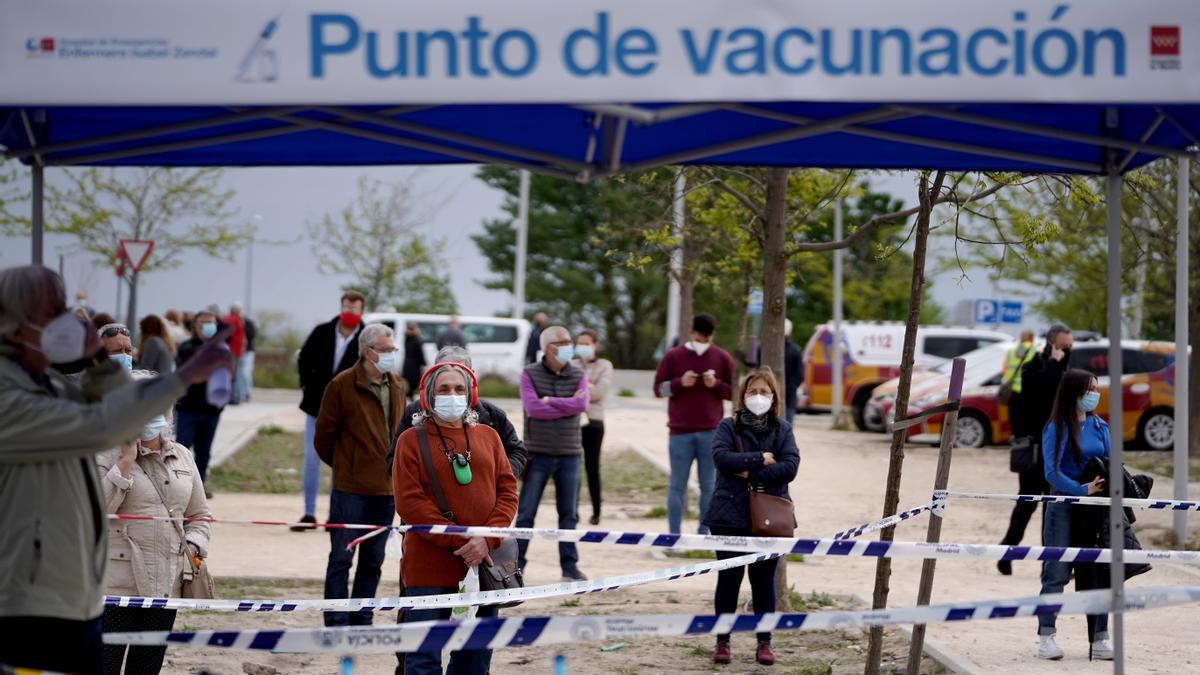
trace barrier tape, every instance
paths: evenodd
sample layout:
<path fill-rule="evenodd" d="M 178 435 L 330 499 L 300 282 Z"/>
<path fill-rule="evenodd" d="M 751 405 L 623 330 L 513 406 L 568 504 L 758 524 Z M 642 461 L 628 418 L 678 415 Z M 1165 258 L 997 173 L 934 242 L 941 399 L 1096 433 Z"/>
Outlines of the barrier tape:
<path fill-rule="evenodd" d="M 741 566 L 781 556 L 777 553 L 754 553 L 727 559 L 592 580 L 554 584 L 517 589 L 425 596 L 340 599 L 266 600 L 206 599 L 106 596 L 104 605 L 120 607 L 249 612 L 289 612 L 314 610 L 335 611 L 392 611 L 402 608 L 440 608 L 500 604 L 516 600 L 522 601 L 616 590 L 620 588 L 691 577 Z"/>
<path fill-rule="evenodd" d="M 939 501 L 934 501 L 880 520 L 865 524 L 836 533 L 831 538 L 837 540 L 844 540 L 856 538 L 863 535 L 876 532 L 890 527 L 917 516 L 927 511 L 932 511 L 939 506 Z"/>
<path fill-rule="evenodd" d="M 933 497 L 935 501 L 947 498 L 979 500 L 991 500 L 1073 504 L 1107 506 L 1111 505 L 1112 499 L 1107 497 L 1056 495 L 1014 495 L 941 491 L 935 491 Z M 1200 511 L 1200 501 L 1141 499 L 1126 498 L 1122 500 L 1122 506 L 1131 508 L 1180 511 Z"/>
<path fill-rule="evenodd" d="M 1113 609 L 1111 592 L 1103 589 L 1082 592 L 880 610 L 749 615 L 652 615 L 520 617 L 410 623 L 392 626 L 275 630 L 109 633 L 103 636 L 107 644 L 152 645 L 179 645 L 299 653 L 330 652 L 348 654 L 506 648 L 649 637 L 798 630 L 830 630 L 888 625 L 1000 619 L 1057 614 L 1103 614 Z M 1200 602 L 1200 587 L 1154 587 L 1127 590 L 1122 611 L 1134 611 Z"/>
<path fill-rule="evenodd" d="M 925 410 L 900 421 L 895 421 L 887 425 L 888 433 L 916 426 L 932 416 L 943 414 L 959 410 L 961 405 L 960 401 L 951 401 Z"/>

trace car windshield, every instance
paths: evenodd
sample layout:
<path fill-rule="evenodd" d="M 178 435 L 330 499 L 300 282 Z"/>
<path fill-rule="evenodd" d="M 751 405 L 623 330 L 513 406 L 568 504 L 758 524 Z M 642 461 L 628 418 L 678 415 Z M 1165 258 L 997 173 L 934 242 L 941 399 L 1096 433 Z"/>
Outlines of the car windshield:
<path fill-rule="evenodd" d="M 1013 343 L 1009 342 L 998 342 L 966 353 L 961 356 L 966 362 L 966 378 L 969 382 L 974 377 L 978 377 L 989 371 L 993 374 L 1001 369 L 1007 351 Z M 936 373 L 950 375 L 953 365 L 953 359 L 933 368 Z"/>

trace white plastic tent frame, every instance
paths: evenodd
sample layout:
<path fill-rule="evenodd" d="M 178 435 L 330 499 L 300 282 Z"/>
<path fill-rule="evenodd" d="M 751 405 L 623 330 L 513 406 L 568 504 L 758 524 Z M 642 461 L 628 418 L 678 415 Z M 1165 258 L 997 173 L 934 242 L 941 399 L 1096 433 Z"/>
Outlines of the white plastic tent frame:
<path fill-rule="evenodd" d="M 1046 170 L 1107 175 L 1108 287 L 1107 310 L 1110 382 L 1120 383 L 1122 370 L 1120 285 L 1122 173 L 1138 154 L 1180 158 L 1178 216 L 1176 366 L 1175 429 L 1186 431 L 1188 385 L 1186 381 L 1188 352 L 1186 323 L 1187 279 L 1188 158 L 1196 154 L 1200 139 L 1161 107 L 1138 141 L 1002 119 L 960 111 L 953 105 L 883 105 L 825 120 L 784 113 L 753 104 L 720 102 L 654 107 L 625 104 L 587 104 L 573 107 L 595 114 L 585 156 L 576 159 L 404 120 L 402 115 L 438 106 L 398 106 L 368 113 L 343 106 L 283 106 L 259 108 L 228 108 L 228 115 L 38 146 L 33 124 L 45 121 L 44 109 L 22 109 L 20 113 L 30 146 L 6 150 L 3 156 L 28 161 L 32 166 L 32 262 L 43 263 L 43 213 L 44 167 L 97 164 L 179 150 L 293 134 L 314 129 L 443 154 L 465 162 L 502 164 L 562 179 L 585 181 L 674 164 L 703 164 L 706 160 L 730 153 L 834 133 L 847 134 L 986 157 L 1001 158 L 1045 166 Z M 719 110 L 785 123 L 789 127 L 636 162 L 623 162 L 628 125 L 650 126 Z M 1100 163 L 896 132 L 869 126 L 914 117 L 931 117 L 978 126 L 985 137 L 988 130 L 1016 132 L 1102 148 L 1105 161 Z M 1111 456 L 1109 484 L 1113 499 L 1110 512 L 1113 558 L 1111 582 L 1114 607 L 1124 604 L 1123 545 L 1123 406 L 1110 406 Z M 273 120 L 279 125 L 264 129 L 220 134 L 194 139 L 155 142 L 155 138 L 213 128 L 247 120 Z M 1186 498 L 1187 434 L 1175 434 L 1175 498 Z M 1184 150 L 1147 142 L 1163 123 L 1173 125 L 1193 144 Z M 1123 673 L 1124 652 L 1122 611 L 1113 615 L 1114 672 Z M 146 143 L 132 147 L 57 158 L 55 154 L 136 141 Z M 1107 108 L 1106 126 L 1115 131 L 1120 121 L 1118 107 Z M 307 110 L 334 116 L 332 120 L 317 120 L 300 115 Z M 1177 528 L 1183 528 L 1185 514 L 1176 514 Z M 406 132 L 402 138 L 388 131 Z"/>

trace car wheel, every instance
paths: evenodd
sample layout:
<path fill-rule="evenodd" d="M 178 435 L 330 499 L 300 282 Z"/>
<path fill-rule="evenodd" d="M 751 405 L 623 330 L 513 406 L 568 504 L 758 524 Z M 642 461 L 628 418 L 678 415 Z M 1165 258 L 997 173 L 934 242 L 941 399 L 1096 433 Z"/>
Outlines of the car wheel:
<path fill-rule="evenodd" d="M 1173 449 L 1175 428 L 1172 411 L 1160 410 L 1152 411 L 1146 414 L 1141 421 L 1140 439 L 1149 450 L 1164 451 Z"/>
<path fill-rule="evenodd" d="M 962 448 L 981 448 L 988 444 L 988 424 L 986 419 L 977 413 L 969 412 L 962 412 L 958 418 L 955 433 L 955 446 Z"/>
<path fill-rule="evenodd" d="M 868 431 L 869 429 L 865 418 L 866 412 L 866 407 L 870 399 L 873 389 L 858 392 L 855 398 L 852 407 L 852 413 L 855 425 L 859 431 Z"/>

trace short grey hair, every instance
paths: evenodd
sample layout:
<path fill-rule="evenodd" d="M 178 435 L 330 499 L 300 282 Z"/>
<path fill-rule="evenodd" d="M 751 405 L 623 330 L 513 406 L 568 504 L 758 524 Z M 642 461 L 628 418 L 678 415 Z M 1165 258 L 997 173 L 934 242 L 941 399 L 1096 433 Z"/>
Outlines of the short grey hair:
<path fill-rule="evenodd" d="M 380 323 L 372 323 L 364 327 L 361 332 L 358 340 L 360 354 L 363 349 L 370 348 L 374 349 L 379 339 L 384 338 L 394 338 L 394 331 L 389 327 Z"/>
<path fill-rule="evenodd" d="M 557 325 L 544 328 L 540 335 L 540 346 L 543 353 L 551 343 L 564 339 L 559 335 L 565 335 L 566 339 L 570 339 L 571 335 L 570 331 L 566 328 L 560 325 Z"/>
<path fill-rule="evenodd" d="M 40 265 L 25 265 L 0 270 L 0 337 L 6 337 L 12 334 L 23 324 L 28 324 L 38 309 L 48 301 L 58 300 L 58 304 L 66 305 L 65 289 L 61 277 L 52 270 Z"/>
<path fill-rule="evenodd" d="M 464 365 L 469 368 L 473 368 L 471 358 L 467 349 L 456 345 L 448 345 L 437 352 L 434 363 L 456 363 Z"/>

